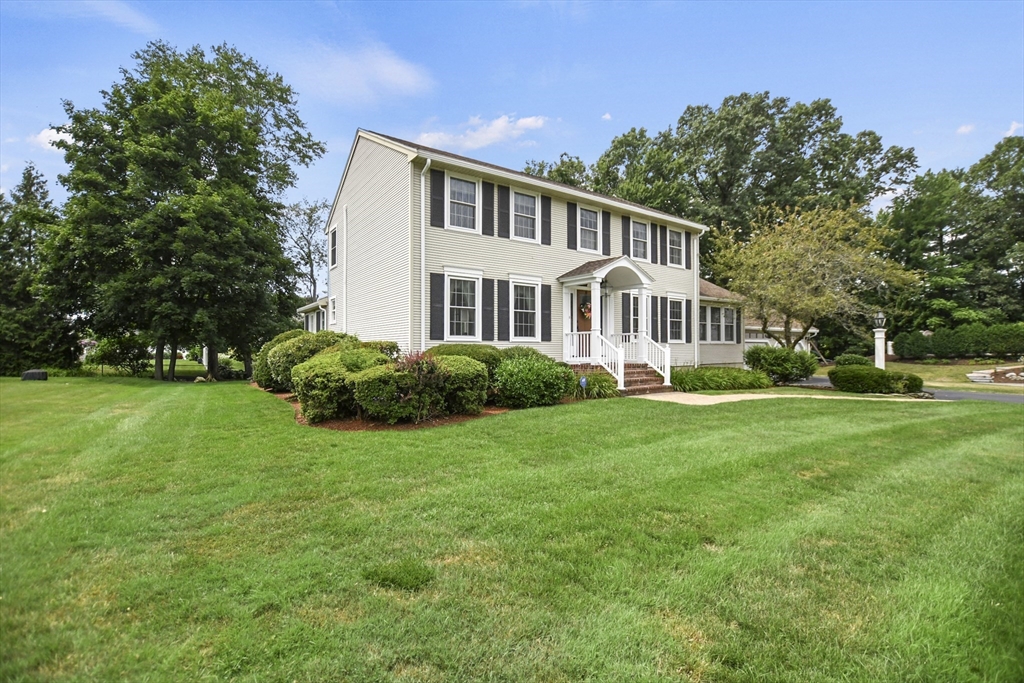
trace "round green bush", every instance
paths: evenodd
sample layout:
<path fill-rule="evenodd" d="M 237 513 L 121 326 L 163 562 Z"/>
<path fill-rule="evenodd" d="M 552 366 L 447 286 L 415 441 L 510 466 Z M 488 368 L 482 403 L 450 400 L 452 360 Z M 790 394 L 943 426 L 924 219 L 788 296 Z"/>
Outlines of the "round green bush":
<path fill-rule="evenodd" d="M 397 342 L 391 341 L 372 340 L 361 342 L 361 347 L 376 350 L 389 358 L 389 360 L 397 360 L 401 353 L 400 347 Z"/>
<path fill-rule="evenodd" d="M 326 330 L 320 332 L 299 336 L 282 343 L 270 351 L 267 361 L 272 375 L 275 388 L 282 391 L 293 390 L 291 378 L 291 371 L 293 367 L 311 358 L 318 353 L 336 344 L 351 346 L 358 346 L 359 340 L 349 335 Z"/>
<path fill-rule="evenodd" d="M 302 414 L 311 424 L 334 418 L 354 414 L 355 408 L 351 388 L 346 382 L 347 373 L 337 354 L 319 354 L 308 360 L 295 366 L 291 374 L 295 392 L 300 404 Z"/>
<path fill-rule="evenodd" d="M 621 397 L 616 379 L 605 371 L 595 371 L 581 374 L 575 377 L 571 397 L 578 400 L 589 399 L 612 398 Z M 581 377 L 585 377 L 587 381 L 585 389 L 580 382 Z"/>
<path fill-rule="evenodd" d="M 553 359 L 532 347 L 519 345 L 505 348 L 499 351 L 502 360 L 518 358 L 533 358 L 553 361 Z"/>
<path fill-rule="evenodd" d="M 436 357 L 445 356 L 464 356 L 482 362 L 487 368 L 489 382 L 493 384 L 495 371 L 502 360 L 501 352 L 495 346 L 484 344 L 442 344 L 429 349 L 428 353 Z"/>
<path fill-rule="evenodd" d="M 276 389 L 271 371 L 268 362 L 268 355 L 273 349 L 282 343 L 289 340 L 309 333 L 299 329 L 291 329 L 276 336 L 262 346 L 256 358 L 253 369 L 253 375 L 252 379 L 262 388 L 269 389 Z"/>
<path fill-rule="evenodd" d="M 876 393 L 883 394 L 906 393 L 915 393 L 920 392 L 923 386 L 923 381 L 919 376 L 909 373 L 887 371 L 871 366 L 844 366 L 831 369 L 828 374 L 829 379 L 833 386 L 842 391 L 857 393 Z"/>
<path fill-rule="evenodd" d="M 487 398 L 488 377 L 486 367 L 483 363 L 467 357 L 457 356 L 443 356 L 436 360 L 444 375 L 443 388 L 445 411 L 450 414 L 479 414 L 482 410 Z"/>
<path fill-rule="evenodd" d="M 698 367 L 700 368 L 673 369 L 671 375 L 672 386 L 678 391 L 690 392 L 716 390 L 727 391 L 769 388 L 774 385 L 768 375 L 760 371 L 723 367 Z"/>
<path fill-rule="evenodd" d="M 568 366 L 547 360 L 523 357 L 504 360 L 498 365 L 495 375 L 495 384 L 498 394 L 498 400 L 502 405 L 512 408 L 525 408 L 557 404 L 564 396 L 572 392 L 575 375 Z"/>
<path fill-rule="evenodd" d="M 775 384 L 783 384 L 805 379 L 814 374 L 818 367 L 817 359 L 810 352 L 797 352 L 786 348 L 763 345 L 758 345 L 752 347 L 745 352 L 744 359 L 750 369 L 766 373 Z"/>
<path fill-rule="evenodd" d="M 836 367 L 849 366 L 855 365 L 862 366 L 873 366 L 873 359 L 857 354 L 844 353 L 836 357 L 834 362 Z"/>

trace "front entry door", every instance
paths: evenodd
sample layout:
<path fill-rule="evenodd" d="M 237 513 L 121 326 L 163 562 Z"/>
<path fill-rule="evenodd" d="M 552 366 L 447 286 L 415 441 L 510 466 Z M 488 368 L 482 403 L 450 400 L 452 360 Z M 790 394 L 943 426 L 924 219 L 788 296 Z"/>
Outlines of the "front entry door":
<path fill-rule="evenodd" d="M 591 313 L 592 309 L 591 302 L 591 293 L 589 289 L 577 289 L 574 298 L 575 306 L 575 318 L 576 332 L 582 333 L 591 331 L 592 327 Z M 590 359 L 590 346 L 591 340 L 589 334 L 576 335 L 577 357 L 586 359 Z"/>

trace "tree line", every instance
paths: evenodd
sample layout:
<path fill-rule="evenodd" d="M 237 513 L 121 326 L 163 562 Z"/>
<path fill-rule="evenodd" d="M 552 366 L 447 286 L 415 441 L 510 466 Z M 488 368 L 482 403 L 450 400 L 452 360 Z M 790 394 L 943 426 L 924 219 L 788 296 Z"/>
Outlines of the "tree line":
<path fill-rule="evenodd" d="M 217 350 L 232 350 L 251 373 L 252 355 L 267 339 L 294 325 L 295 309 L 303 299 L 316 299 L 318 272 L 325 260 L 322 232 L 327 210 L 326 202 L 282 203 L 283 192 L 295 185 L 297 167 L 309 165 L 325 153 L 325 146 L 310 135 L 299 115 L 295 93 L 280 77 L 231 47 L 221 45 L 208 52 L 196 46 L 182 53 L 159 41 L 132 55 L 135 62 L 103 95 L 100 107 L 79 109 L 70 100 L 63 103 L 68 122 L 56 128 L 69 170 L 58 178 L 69 198 L 59 210 L 52 205 L 42 175 L 29 163 L 9 200 L 0 196 L 0 268 L 2 324 L 0 328 L 0 374 L 15 374 L 33 366 L 66 367 L 77 362 L 79 337 L 127 340 L 155 349 L 155 377 L 164 378 L 164 352 L 169 351 L 169 379 L 173 379 L 177 351 L 197 344 L 210 347 L 211 373 L 216 374 Z"/>
<path fill-rule="evenodd" d="M 614 138 L 606 151 L 591 165 L 566 152 L 555 162 L 529 161 L 525 172 L 632 201 L 709 225 L 710 233 L 702 240 L 701 276 L 747 296 L 749 316 L 761 320 L 763 331 L 785 345 L 793 347 L 812 324 L 821 330 L 818 341 L 827 354 L 870 350 L 870 316 L 880 309 L 888 315 L 893 333 L 978 322 L 994 324 L 1024 320 L 1024 137 L 1007 137 L 973 167 L 918 175 L 914 149 L 884 145 L 875 131 L 844 132 L 842 119 L 827 98 L 801 104 L 763 92 L 726 97 L 718 108 L 705 105 L 687 107 L 674 126 L 654 134 L 637 127 Z M 891 206 L 873 215 L 870 203 L 882 197 L 894 197 Z M 785 323 L 782 334 L 768 329 L 776 318 Z"/>

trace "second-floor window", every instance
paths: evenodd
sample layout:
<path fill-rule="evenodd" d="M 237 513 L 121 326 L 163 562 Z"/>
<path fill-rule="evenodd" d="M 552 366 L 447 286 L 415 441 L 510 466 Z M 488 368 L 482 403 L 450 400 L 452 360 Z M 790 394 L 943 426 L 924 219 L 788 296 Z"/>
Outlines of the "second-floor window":
<path fill-rule="evenodd" d="M 590 209 L 580 208 L 579 213 L 579 248 L 595 252 L 600 251 L 600 231 L 598 219 L 598 212 Z"/>
<path fill-rule="evenodd" d="M 670 265 L 683 266 L 683 260 L 684 256 L 683 249 L 683 234 L 678 231 L 670 230 L 668 233 L 668 261 Z"/>
<path fill-rule="evenodd" d="M 518 238 L 533 241 L 537 240 L 537 196 L 513 192 L 513 235 Z"/>
<path fill-rule="evenodd" d="M 454 177 L 449 177 L 449 224 L 453 227 L 476 231 L 477 184 L 473 182 Z"/>
<path fill-rule="evenodd" d="M 633 258 L 637 259 L 648 260 L 648 228 L 647 224 L 638 222 L 632 222 L 632 254 Z"/>
<path fill-rule="evenodd" d="M 330 242 L 329 246 L 330 258 L 330 266 L 333 267 L 337 265 L 337 230 L 333 229 L 330 233 Z"/>

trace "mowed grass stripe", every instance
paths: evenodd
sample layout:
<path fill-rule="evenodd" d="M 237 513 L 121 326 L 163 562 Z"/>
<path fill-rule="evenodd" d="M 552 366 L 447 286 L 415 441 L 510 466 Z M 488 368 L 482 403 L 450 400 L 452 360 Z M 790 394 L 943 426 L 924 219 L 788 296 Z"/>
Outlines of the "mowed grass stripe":
<path fill-rule="evenodd" d="M 67 453 L 88 475 L 57 497 L 40 483 L 61 469 L 51 455 L 27 464 L 36 448 L 6 438 L 8 414 L 4 409 L 3 464 L 19 467 L 18 503 L 32 507 L 45 498 L 60 515 L 9 528 L 4 507 L 2 584 L 3 678 L 203 678 L 402 680 L 911 680 L 921 672 L 953 673 L 949 680 L 998 680 L 1024 661 L 1013 624 L 987 608 L 959 612 L 932 604 L 935 591 L 963 604 L 965 588 L 945 566 L 972 566 L 987 600 L 1011 605 L 1023 560 L 1005 547 L 1021 524 L 1021 426 L 1017 407 L 800 401 L 768 401 L 695 408 L 616 400 L 517 412 L 435 430 L 388 433 L 337 433 L 300 427 L 285 403 L 240 385 L 172 386 L 128 382 L 103 392 L 69 383 L 66 400 L 97 403 L 64 436 Z M 411 557 L 434 569 L 437 579 L 411 594 L 374 586 L 363 578 L 365 568 L 396 557 Z M 134 421 L 98 419 L 106 402 L 139 406 Z M 998 518 L 996 531 L 968 540 L 964 525 Z M 936 629 L 909 629 L 915 608 L 936 622 Z M 0 384 L 4 397 L 33 388 Z M 951 629 L 982 636 L 950 638 Z M 18 420 L 45 422 L 45 412 Z"/>

